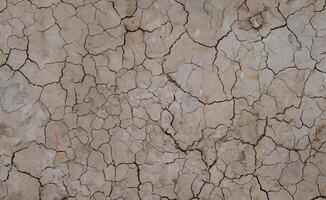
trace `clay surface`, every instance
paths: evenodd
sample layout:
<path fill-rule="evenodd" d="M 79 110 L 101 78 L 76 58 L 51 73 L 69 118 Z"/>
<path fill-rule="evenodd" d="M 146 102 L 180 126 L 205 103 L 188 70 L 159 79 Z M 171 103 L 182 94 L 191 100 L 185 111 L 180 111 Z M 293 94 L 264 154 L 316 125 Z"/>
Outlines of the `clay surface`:
<path fill-rule="evenodd" d="M 322 0 L 0 0 L 0 200 L 210 200 L 321 200 L 326 198 L 326 2 Z"/>

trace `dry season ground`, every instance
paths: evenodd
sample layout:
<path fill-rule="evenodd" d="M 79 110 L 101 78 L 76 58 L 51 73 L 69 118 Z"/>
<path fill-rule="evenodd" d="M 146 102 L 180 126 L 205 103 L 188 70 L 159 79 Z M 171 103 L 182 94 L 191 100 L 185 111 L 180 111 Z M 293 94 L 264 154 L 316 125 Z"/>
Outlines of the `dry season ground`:
<path fill-rule="evenodd" d="M 326 198 L 326 0 L 0 0 L 0 200 L 7 200 L 253 200 L 321 200 Z"/>

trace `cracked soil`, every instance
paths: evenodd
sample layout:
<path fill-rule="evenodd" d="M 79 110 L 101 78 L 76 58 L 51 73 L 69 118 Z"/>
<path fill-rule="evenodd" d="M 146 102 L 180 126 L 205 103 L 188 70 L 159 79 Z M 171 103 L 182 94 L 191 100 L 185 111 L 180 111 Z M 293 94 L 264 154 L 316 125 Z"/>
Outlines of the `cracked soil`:
<path fill-rule="evenodd" d="M 0 200 L 234 200 L 324 200 L 326 196 L 326 0 L 0 0 Z"/>

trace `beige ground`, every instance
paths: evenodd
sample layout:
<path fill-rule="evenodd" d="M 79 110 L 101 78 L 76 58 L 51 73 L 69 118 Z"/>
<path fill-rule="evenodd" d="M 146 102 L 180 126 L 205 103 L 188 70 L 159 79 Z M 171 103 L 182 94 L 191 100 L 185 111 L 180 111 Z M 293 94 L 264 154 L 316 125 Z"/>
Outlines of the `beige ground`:
<path fill-rule="evenodd" d="M 160 200 L 191 200 L 321 200 L 326 198 L 326 4 L 323 0 L 0 0 L 0 200 L 7 200 L 114 200 Z"/>

